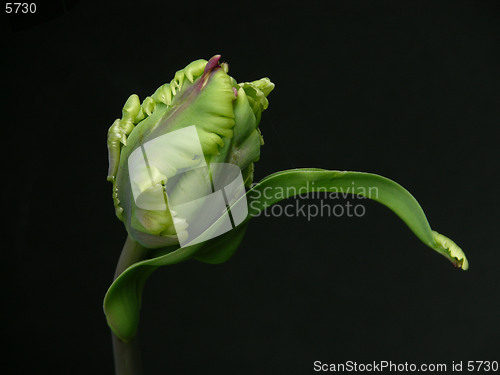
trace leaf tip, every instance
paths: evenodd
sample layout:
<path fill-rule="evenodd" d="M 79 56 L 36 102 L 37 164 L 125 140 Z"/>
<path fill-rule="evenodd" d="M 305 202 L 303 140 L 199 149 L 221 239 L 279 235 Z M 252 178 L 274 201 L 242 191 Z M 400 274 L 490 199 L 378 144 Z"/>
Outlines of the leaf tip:
<path fill-rule="evenodd" d="M 455 242 L 443 235 L 435 231 L 432 231 L 436 245 L 432 247 L 451 261 L 455 267 L 460 268 L 463 270 L 467 270 L 469 268 L 469 264 L 464 252 Z"/>

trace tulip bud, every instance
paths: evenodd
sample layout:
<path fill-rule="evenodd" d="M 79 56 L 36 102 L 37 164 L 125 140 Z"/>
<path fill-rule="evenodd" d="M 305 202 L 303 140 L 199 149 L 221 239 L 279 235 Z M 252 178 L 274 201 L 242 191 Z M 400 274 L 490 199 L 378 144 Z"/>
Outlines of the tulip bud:
<path fill-rule="evenodd" d="M 228 219 L 224 211 L 244 195 L 244 187 L 249 187 L 253 179 L 254 162 L 258 161 L 263 140 L 258 127 L 262 113 L 268 106 L 267 95 L 275 88 L 268 78 L 252 82 L 238 83 L 228 75 L 228 64 L 219 62 L 220 56 L 216 55 L 208 61 L 202 60 L 195 61 L 176 73 L 172 81 L 159 87 L 153 95 L 144 99 L 142 105 L 137 95 L 130 96 L 123 107 L 121 119 L 115 120 L 108 133 L 108 147 L 109 163 L 108 180 L 113 182 L 113 196 L 117 216 L 124 222 L 130 236 L 144 247 L 157 248 L 173 245 L 200 242 L 206 238 L 201 235 L 215 222 L 219 223 L 207 239 L 225 232 L 242 221 L 247 212 L 245 207 L 240 210 L 232 208 Z"/>

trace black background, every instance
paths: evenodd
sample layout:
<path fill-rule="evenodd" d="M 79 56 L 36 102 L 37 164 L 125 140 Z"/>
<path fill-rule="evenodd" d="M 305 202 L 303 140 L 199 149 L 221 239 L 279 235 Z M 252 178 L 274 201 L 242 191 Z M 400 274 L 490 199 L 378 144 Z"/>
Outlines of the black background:
<path fill-rule="evenodd" d="M 140 328 L 145 374 L 313 374 L 313 361 L 327 362 L 389 360 L 394 362 L 435 363 L 500 359 L 498 225 L 500 90 L 500 8 L 497 1 L 354 1 L 259 3 L 204 2 L 56 2 L 51 10 L 38 3 L 38 15 L 12 15 L 3 22 L 3 84 L 2 136 L 7 235 L 2 257 L 4 366 L 13 374 L 39 373 L 48 369 L 53 374 L 111 374 L 113 370 L 110 334 L 102 311 L 102 299 L 110 283 L 126 232 L 115 216 L 107 174 L 106 132 L 131 93 L 146 97 L 191 61 L 220 53 L 238 82 L 269 76 L 276 86 L 260 126 L 266 142 L 256 169 L 255 181 L 282 168 L 307 167 L 374 172 L 398 181 L 418 198 L 433 228 L 457 241 L 470 260 L 470 271 L 455 270 L 448 261 L 422 244 L 395 215 L 379 204 L 365 201 L 366 215 L 360 218 L 261 217 L 252 221 L 240 250 L 225 264 L 213 266 L 191 261 L 157 271 L 146 284 Z"/>

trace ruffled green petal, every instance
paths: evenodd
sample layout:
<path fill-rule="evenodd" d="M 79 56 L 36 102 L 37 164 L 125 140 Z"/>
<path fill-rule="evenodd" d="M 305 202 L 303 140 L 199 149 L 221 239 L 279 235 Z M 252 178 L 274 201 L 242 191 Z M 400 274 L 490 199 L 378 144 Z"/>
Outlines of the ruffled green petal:
<path fill-rule="evenodd" d="M 257 127 L 258 123 L 254 113 L 250 105 L 249 100 L 244 90 L 241 87 L 237 92 L 237 98 L 235 102 L 234 109 L 235 122 L 239 125 L 234 128 L 234 135 L 228 157 L 226 161 L 239 166 L 241 170 L 245 170 L 250 164 L 258 160 L 260 156 L 261 139 Z"/>
<path fill-rule="evenodd" d="M 251 107 L 255 115 L 257 121 L 257 125 L 259 122 L 260 124 L 261 114 L 264 110 L 268 108 L 269 103 L 267 97 L 272 90 L 274 89 L 275 85 L 267 78 L 263 78 L 252 82 L 239 83 L 239 87 L 243 88 L 248 98 Z"/>

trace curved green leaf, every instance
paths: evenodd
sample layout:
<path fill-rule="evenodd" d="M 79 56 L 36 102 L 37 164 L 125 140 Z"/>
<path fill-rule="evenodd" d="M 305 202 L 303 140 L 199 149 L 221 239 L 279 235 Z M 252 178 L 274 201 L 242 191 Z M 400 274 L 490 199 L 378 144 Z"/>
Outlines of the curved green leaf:
<path fill-rule="evenodd" d="M 267 177 L 262 180 L 247 192 L 249 207 L 249 217 L 257 216 L 259 212 L 283 199 L 305 192 L 322 191 L 344 193 L 354 193 L 376 201 L 384 205 L 390 209 L 403 220 L 414 234 L 425 244 L 447 258 L 456 266 L 466 270 L 468 266 L 468 262 L 462 250 L 452 241 L 446 237 L 432 230 L 422 209 L 414 197 L 400 185 L 390 179 L 374 174 L 360 172 L 338 171 L 331 171 L 319 169 L 296 169 L 278 172 Z M 272 195 L 273 190 L 281 193 Z"/>
<path fill-rule="evenodd" d="M 179 249 L 173 251 L 169 248 L 152 251 L 152 258 L 134 264 L 119 275 L 110 287 L 104 299 L 104 308 L 108 323 L 115 334 L 124 341 L 130 341 L 135 335 L 139 319 L 142 290 L 147 279 L 158 267 L 177 263 L 190 259 L 194 259 L 209 263 L 220 263 L 226 261 L 235 252 L 243 238 L 248 220 L 257 216 L 263 210 L 281 200 L 303 193 L 315 191 L 322 191 L 362 195 L 386 206 L 402 219 L 416 236 L 425 244 L 447 258 L 456 266 L 466 270 L 468 263 L 463 251 L 450 239 L 432 230 L 421 207 L 413 196 L 405 189 L 394 181 L 378 175 L 360 172 L 332 171 L 317 169 L 297 169 L 278 172 L 268 176 L 252 187 L 246 194 L 249 212 L 245 222 L 233 230 L 203 243 Z M 216 222 L 209 230 L 220 223 Z"/>
<path fill-rule="evenodd" d="M 179 263 L 192 258 L 195 253 L 198 259 L 210 263 L 219 263 L 225 261 L 231 256 L 242 241 L 246 228 L 244 223 L 222 236 L 217 237 L 208 241 L 161 254 L 162 250 L 154 251 L 155 257 L 135 263 L 123 271 L 114 281 L 108 290 L 104 299 L 104 310 L 108 324 L 117 337 L 126 342 L 134 338 L 139 321 L 143 287 L 151 274 L 159 267 Z"/>

